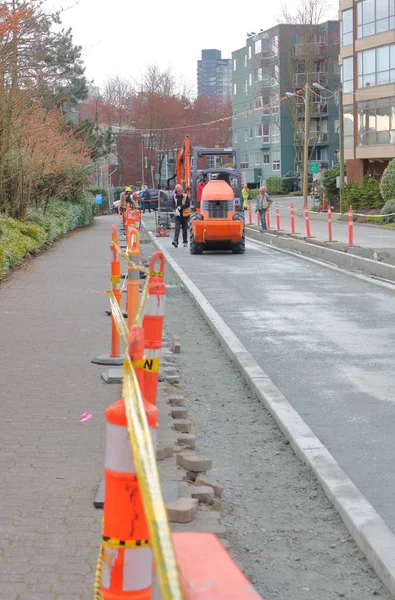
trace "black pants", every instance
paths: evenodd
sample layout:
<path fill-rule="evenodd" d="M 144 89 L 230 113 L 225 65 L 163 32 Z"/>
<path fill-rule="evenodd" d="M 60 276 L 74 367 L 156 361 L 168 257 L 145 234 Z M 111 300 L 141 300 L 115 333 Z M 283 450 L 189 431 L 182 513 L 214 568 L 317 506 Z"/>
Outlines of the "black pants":
<path fill-rule="evenodd" d="M 144 215 L 146 210 L 148 210 L 149 214 L 151 212 L 150 203 L 150 201 L 148 200 L 143 200 L 143 213 Z"/>
<path fill-rule="evenodd" d="M 189 217 L 177 217 L 176 215 L 175 220 L 175 228 L 174 241 L 178 244 L 180 230 L 182 227 L 183 243 L 188 243 L 188 227 Z"/>

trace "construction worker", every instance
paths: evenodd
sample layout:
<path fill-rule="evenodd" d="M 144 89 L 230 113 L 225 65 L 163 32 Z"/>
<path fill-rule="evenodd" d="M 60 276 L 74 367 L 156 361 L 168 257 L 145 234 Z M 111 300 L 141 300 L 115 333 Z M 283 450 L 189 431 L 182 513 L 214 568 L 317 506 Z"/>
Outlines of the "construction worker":
<path fill-rule="evenodd" d="M 182 227 L 183 243 L 184 247 L 187 247 L 188 243 L 188 227 L 191 210 L 191 206 L 190 197 L 183 193 L 182 185 L 178 184 L 175 187 L 174 197 L 173 197 L 175 217 L 175 228 L 174 239 L 172 244 L 176 249 L 178 246 L 178 242 L 180 230 Z"/>
<path fill-rule="evenodd" d="M 242 190 L 243 205 L 243 209 L 244 211 L 248 210 L 248 204 L 250 197 L 250 190 L 247 185 L 248 184 L 244 184 Z"/>
<path fill-rule="evenodd" d="M 132 209 L 132 189 L 129 187 L 128 186 L 125 190 L 125 200 L 126 204 L 129 204 Z"/>
<path fill-rule="evenodd" d="M 124 191 L 120 194 L 120 206 L 121 214 L 124 214 L 126 209 L 126 196 L 129 189 L 130 191 L 130 188 L 126 187 Z"/>
<path fill-rule="evenodd" d="M 261 232 L 267 231 L 266 218 L 266 212 L 270 207 L 273 201 L 266 191 L 266 189 L 263 185 L 260 189 L 260 193 L 257 198 L 256 211 L 260 214 L 261 226 Z"/>
<path fill-rule="evenodd" d="M 135 192 L 132 194 L 132 198 L 131 207 L 133 210 L 137 210 L 139 209 L 138 194 L 139 193 Z"/>

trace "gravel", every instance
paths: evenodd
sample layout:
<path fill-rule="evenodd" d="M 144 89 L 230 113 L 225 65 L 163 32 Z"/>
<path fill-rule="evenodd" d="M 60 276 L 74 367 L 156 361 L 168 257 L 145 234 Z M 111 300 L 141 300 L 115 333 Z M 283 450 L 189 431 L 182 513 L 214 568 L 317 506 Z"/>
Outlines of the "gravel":
<path fill-rule="evenodd" d="M 225 490 L 219 505 L 228 534 L 232 556 L 265 600 L 300 600 L 308 599 L 331 600 L 339 598 L 362 600 L 374 597 L 391 598 L 348 533 L 343 523 L 309 469 L 298 460 L 274 420 L 250 390 L 185 292 L 173 290 L 168 296 L 165 321 L 167 333 L 176 333 L 181 339 L 181 354 L 175 359 L 183 387 L 186 392 L 188 413 L 202 453 L 213 458 L 213 470 L 209 473 L 225 486 Z M 168 268 L 166 278 L 168 284 L 180 285 Z M 148 243 L 143 246 L 144 256 L 153 251 L 153 244 Z"/>

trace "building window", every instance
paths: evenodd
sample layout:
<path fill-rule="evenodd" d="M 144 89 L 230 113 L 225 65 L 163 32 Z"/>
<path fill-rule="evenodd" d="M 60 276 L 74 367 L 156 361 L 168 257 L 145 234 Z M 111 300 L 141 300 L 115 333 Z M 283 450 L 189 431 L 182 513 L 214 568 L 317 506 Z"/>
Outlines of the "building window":
<path fill-rule="evenodd" d="M 259 153 L 255 153 L 255 163 L 254 161 L 255 166 L 257 166 L 261 165 L 261 154 Z"/>
<path fill-rule="evenodd" d="M 353 8 L 342 12 L 342 19 L 340 23 L 341 29 L 341 46 L 345 46 L 353 43 Z"/>
<path fill-rule="evenodd" d="M 366 145 L 395 144 L 395 97 L 363 102 L 358 103 L 358 129 L 359 145 Z"/>
<path fill-rule="evenodd" d="M 269 143 L 270 141 L 270 124 L 268 123 L 263 123 L 263 129 L 262 142 L 265 143 Z"/>
<path fill-rule="evenodd" d="M 358 29 L 357 34 L 358 38 L 365 37 L 383 32 L 388 30 L 395 29 L 395 7 L 394 0 L 363 0 L 357 3 L 357 19 Z"/>
<path fill-rule="evenodd" d="M 244 81 L 244 91 L 247 96 L 248 90 L 248 83 L 246 78 Z"/>
<path fill-rule="evenodd" d="M 236 58 L 234 58 L 233 61 L 233 71 L 236 71 Z"/>
<path fill-rule="evenodd" d="M 270 152 L 264 152 L 263 155 L 263 164 L 270 164 Z"/>
<path fill-rule="evenodd" d="M 353 78 L 353 57 L 343 59 L 342 69 L 342 73 L 343 93 L 353 92 L 354 79 Z"/>
<path fill-rule="evenodd" d="M 251 168 L 254 164 L 254 155 L 252 152 L 249 157 L 249 163 L 251 166 Z"/>
<path fill-rule="evenodd" d="M 251 44 L 248 48 L 248 58 L 251 59 L 252 55 L 252 48 Z"/>
<path fill-rule="evenodd" d="M 278 125 L 274 123 L 272 129 L 272 143 L 279 143 L 280 141 L 280 131 Z"/>
<path fill-rule="evenodd" d="M 255 136 L 258 137 L 262 137 L 263 133 L 263 125 L 261 124 L 257 124 L 255 127 Z"/>
<path fill-rule="evenodd" d="M 273 94 L 270 99 L 271 110 L 271 114 L 274 115 L 279 115 L 280 109 L 279 98 L 279 94 L 277 93 L 275 94 Z"/>
<path fill-rule="evenodd" d="M 354 122 L 353 105 L 344 106 L 343 113 L 344 111 L 344 149 L 354 149 Z"/>
<path fill-rule="evenodd" d="M 238 133 L 239 132 L 235 131 L 233 133 L 233 142 L 236 146 L 238 142 Z"/>
<path fill-rule="evenodd" d="M 261 67 L 259 67 L 259 68 L 255 70 L 255 82 L 260 81 L 262 81 L 263 73 L 263 71 Z"/>
<path fill-rule="evenodd" d="M 252 84 L 252 73 L 249 73 L 248 82 L 249 82 L 249 86 L 253 85 Z"/>
<path fill-rule="evenodd" d="M 395 44 L 388 46 L 383 46 L 363 51 L 358 53 L 358 88 L 387 84 L 395 82 Z"/>
<path fill-rule="evenodd" d="M 249 167 L 248 156 L 248 154 L 244 154 L 244 161 L 245 162 L 241 161 L 241 168 L 245 168 L 244 169 Z"/>
<path fill-rule="evenodd" d="M 254 50 L 255 54 L 258 54 L 262 52 L 262 40 L 260 39 L 256 41 L 255 42 L 255 48 Z"/>
<path fill-rule="evenodd" d="M 255 108 L 258 109 L 262 108 L 263 102 L 262 96 L 257 96 L 255 99 Z"/>
<path fill-rule="evenodd" d="M 279 66 L 274 64 L 273 75 L 271 78 L 271 86 L 274 86 L 278 84 L 279 82 Z"/>
<path fill-rule="evenodd" d="M 272 154 L 272 170 L 275 171 L 280 171 L 280 151 L 274 151 Z"/>
<path fill-rule="evenodd" d="M 254 136 L 254 129 L 255 128 L 251 127 L 249 129 L 249 137 L 251 140 Z"/>
<path fill-rule="evenodd" d="M 237 93 L 237 85 L 235 82 L 233 85 L 233 95 L 236 95 Z"/>
<path fill-rule="evenodd" d="M 278 39 L 278 35 L 274 36 L 271 39 L 270 45 L 271 53 L 274 56 L 278 56 L 279 52 Z"/>
<path fill-rule="evenodd" d="M 237 110 L 234 106 L 233 111 L 233 117 L 236 118 L 237 116 Z"/>
<path fill-rule="evenodd" d="M 248 54 L 244 55 L 244 67 L 247 67 L 247 55 Z"/>
<path fill-rule="evenodd" d="M 244 131 L 244 142 L 248 142 L 248 131 L 246 128 Z"/>

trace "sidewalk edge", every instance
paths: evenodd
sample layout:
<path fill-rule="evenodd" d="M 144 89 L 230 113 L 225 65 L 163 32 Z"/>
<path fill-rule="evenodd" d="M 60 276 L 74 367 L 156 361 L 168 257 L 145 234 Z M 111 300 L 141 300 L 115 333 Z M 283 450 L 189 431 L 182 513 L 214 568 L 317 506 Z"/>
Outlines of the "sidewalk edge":
<path fill-rule="evenodd" d="M 290 442 L 296 455 L 309 466 L 322 486 L 328 498 L 339 513 L 351 535 L 389 592 L 395 597 L 395 535 L 342 469 L 330 453 L 265 373 L 200 291 L 153 234 L 149 232 L 152 241 L 164 255 L 168 264 L 179 278 L 192 298 L 210 327 L 224 347 L 228 355 L 236 364 L 250 387 L 274 417 L 279 427 Z"/>

